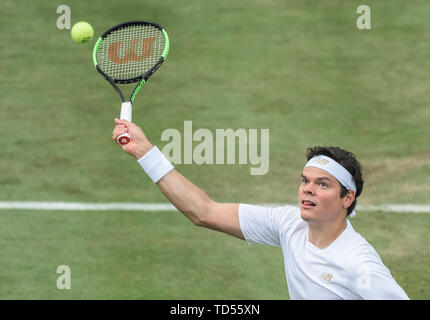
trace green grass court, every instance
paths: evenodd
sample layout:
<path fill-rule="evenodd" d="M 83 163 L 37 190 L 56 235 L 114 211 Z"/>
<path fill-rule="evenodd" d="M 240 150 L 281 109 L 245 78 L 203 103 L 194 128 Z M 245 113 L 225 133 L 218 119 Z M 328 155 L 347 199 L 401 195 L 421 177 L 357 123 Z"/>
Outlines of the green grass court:
<path fill-rule="evenodd" d="M 119 116 L 120 99 L 108 83 L 97 74 L 92 64 L 92 48 L 98 36 L 112 25 L 135 19 L 152 20 L 165 26 L 172 43 L 167 61 L 142 89 L 134 102 L 133 120 L 141 126 L 152 143 L 162 147 L 161 132 L 169 127 L 183 131 L 184 121 L 192 120 L 194 129 L 270 128 L 270 170 L 265 176 L 250 176 L 250 165 L 175 165 L 178 170 L 217 201 L 251 203 L 295 203 L 306 147 L 318 145 L 336 145 L 354 152 L 363 165 L 365 185 L 358 204 L 430 204 L 430 153 L 429 138 L 430 38 L 429 27 L 430 3 L 424 0 L 379 2 L 367 1 L 372 11 L 372 30 L 360 31 L 355 27 L 357 2 L 336 0 L 321 2 L 306 0 L 238 1 L 127 1 L 127 5 L 114 1 L 68 2 L 3 0 L 0 4 L 0 31 L 3 42 L 0 58 L 2 67 L 0 116 L 0 201 L 133 202 L 166 202 L 165 198 L 132 158 L 123 153 L 112 141 L 113 118 Z M 274 248 L 250 245 L 225 235 L 195 227 L 180 214 L 168 212 L 70 212 L 0 210 L 0 299 L 288 299 L 281 250 Z M 412 299 L 430 299 L 429 214 L 369 212 L 359 212 L 351 223 L 375 248 L 397 281 Z M 89 44 L 77 44 L 72 41 L 69 30 L 58 30 L 56 7 L 61 4 L 70 5 L 73 23 L 83 20 L 92 24 L 96 34 Z M 57 267 L 64 264 L 71 267 L 72 290 L 56 289 Z"/>

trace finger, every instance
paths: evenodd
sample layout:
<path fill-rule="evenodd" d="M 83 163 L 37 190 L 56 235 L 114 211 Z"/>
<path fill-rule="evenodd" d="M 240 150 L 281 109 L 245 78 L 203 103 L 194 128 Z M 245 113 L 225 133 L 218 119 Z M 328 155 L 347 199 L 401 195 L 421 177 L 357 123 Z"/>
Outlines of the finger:
<path fill-rule="evenodd" d="M 114 128 L 114 130 L 119 129 L 123 129 L 127 130 L 127 127 L 125 125 L 119 124 Z"/>
<path fill-rule="evenodd" d="M 118 132 L 128 132 L 128 128 L 126 126 L 122 125 L 118 125 L 113 129 L 113 133 Z"/>
<path fill-rule="evenodd" d="M 129 132 L 125 131 L 117 131 L 112 134 L 112 138 L 115 139 L 120 136 Z"/>
<path fill-rule="evenodd" d="M 127 128 L 125 125 L 121 124 L 117 124 L 114 128 L 114 130 L 118 128 Z"/>
<path fill-rule="evenodd" d="M 133 124 L 134 123 L 132 123 L 128 121 L 123 119 L 119 119 L 115 118 L 115 119 L 116 124 L 120 125 L 119 124 L 123 125 L 127 127 Z"/>
<path fill-rule="evenodd" d="M 115 139 L 119 136 L 123 134 L 128 133 L 128 130 L 125 128 L 115 128 L 112 134 L 112 138 Z"/>

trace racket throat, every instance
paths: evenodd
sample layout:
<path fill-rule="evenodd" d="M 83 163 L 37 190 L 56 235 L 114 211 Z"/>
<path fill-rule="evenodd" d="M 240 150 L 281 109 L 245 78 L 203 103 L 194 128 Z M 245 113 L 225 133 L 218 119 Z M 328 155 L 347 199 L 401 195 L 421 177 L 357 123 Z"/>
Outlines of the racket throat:
<path fill-rule="evenodd" d="M 131 122 L 132 118 L 132 105 L 130 101 L 128 101 L 122 103 L 121 108 L 120 119 L 125 120 Z"/>

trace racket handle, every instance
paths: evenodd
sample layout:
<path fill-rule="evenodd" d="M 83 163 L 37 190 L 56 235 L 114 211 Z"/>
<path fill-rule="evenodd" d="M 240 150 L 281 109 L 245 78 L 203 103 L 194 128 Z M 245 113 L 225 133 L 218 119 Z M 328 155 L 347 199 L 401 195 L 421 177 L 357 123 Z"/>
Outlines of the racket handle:
<path fill-rule="evenodd" d="M 121 120 L 125 120 L 129 122 L 131 122 L 132 116 L 132 106 L 130 101 L 126 102 L 123 102 L 121 106 L 121 110 L 120 117 Z"/>
<path fill-rule="evenodd" d="M 125 120 L 131 122 L 132 114 L 132 106 L 130 101 L 126 102 L 123 102 L 121 106 L 121 110 L 120 117 L 121 120 Z M 130 134 L 129 136 L 128 132 L 117 137 L 117 141 L 120 145 L 124 145 L 129 143 L 131 140 Z"/>

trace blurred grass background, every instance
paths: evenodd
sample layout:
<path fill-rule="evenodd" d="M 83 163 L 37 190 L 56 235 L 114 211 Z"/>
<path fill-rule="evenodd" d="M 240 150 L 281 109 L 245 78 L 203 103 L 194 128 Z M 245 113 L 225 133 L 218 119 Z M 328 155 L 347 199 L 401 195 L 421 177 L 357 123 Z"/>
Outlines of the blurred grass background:
<path fill-rule="evenodd" d="M 422 0 L 409 1 L 367 2 L 372 11 L 372 31 L 360 31 L 355 27 L 357 2 L 336 0 L 319 2 L 309 0 L 233 1 L 123 1 L 20 1 L 2 0 L 1 5 L 0 33 L 2 37 L 0 92 L 2 96 L 0 124 L 0 177 L 0 201 L 164 202 L 164 197 L 129 156 L 123 154 L 111 140 L 114 117 L 119 115 L 120 101 L 116 93 L 96 72 L 92 63 L 92 49 L 98 35 L 115 24 L 134 19 L 152 20 L 165 26 L 172 42 L 168 60 L 143 88 L 134 105 L 134 121 L 143 127 L 150 141 L 162 148 L 161 132 L 169 127 L 183 131 L 184 120 L 193 120 L 193 129 L 270 128 L 270 170 L 265 176 L 250 176 L 250 165 L 176 165 L 177 169 L 218 201 L 254 203 L 292 203 L 296 201 L 299 176 L 305 161 L 305 148 L 316 145 L 337 145 L 354 152 L 363 165 L 365 187 L 358 204 L 408 203 L 429 204 L 430 170 L 428 77 L 430 50 L 429 22 L 430 3 Z M 50 298 L 229 299 L 288 299 L 280 250 L 249 245 L 221 234 L 195 228 L 180 215 L 165 213 L 1 211 L 0 298 Z M 429 215 L 377 213 L 360 213 L 351 223 L 374 246 L 399 283 L 412 299 L 430 299 L 429 280 Z M 62 4 L 70 5 L 73 23 L 83 20 L 92 23 L 96 35 L 89 44 L 76 44 L 71 40 L 69 30 L 58 30 L 56 7 Z M 65 292 L 56 289 L 56 266 L 68 263 L 72 270 L 72 290 Z"/>

